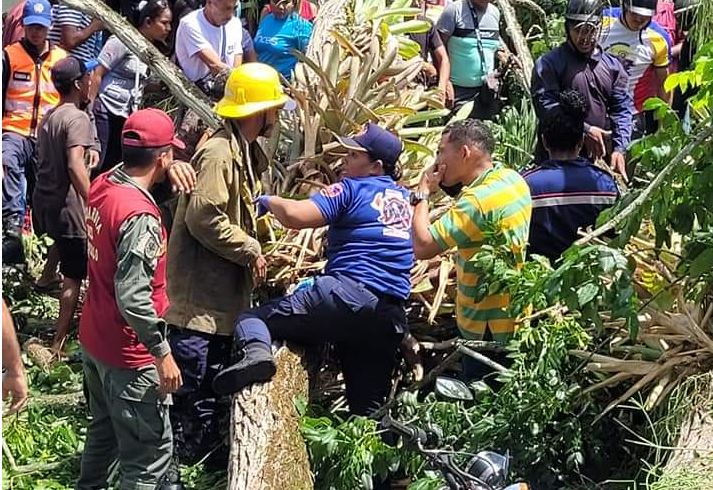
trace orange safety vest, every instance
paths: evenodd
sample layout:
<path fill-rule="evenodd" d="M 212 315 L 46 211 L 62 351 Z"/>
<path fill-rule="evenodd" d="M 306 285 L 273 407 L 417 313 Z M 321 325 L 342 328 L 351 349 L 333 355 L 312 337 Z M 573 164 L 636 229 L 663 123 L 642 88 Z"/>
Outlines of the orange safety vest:
<path fill-rule="evenodd" d="M 35 136 L 37 126 L 45 114 L 59 103 L 60 96 L 51 79 L 51 69 L 60 60 L 66 57 L 67 53 L 63 49 L 53 46 L 37 60 L 33 60 L 20 41 L 8 46 L 4 49 L 10 66 L 10 70 L 2 122 L 2 130 L 14 132 L 26 136 Z"/>

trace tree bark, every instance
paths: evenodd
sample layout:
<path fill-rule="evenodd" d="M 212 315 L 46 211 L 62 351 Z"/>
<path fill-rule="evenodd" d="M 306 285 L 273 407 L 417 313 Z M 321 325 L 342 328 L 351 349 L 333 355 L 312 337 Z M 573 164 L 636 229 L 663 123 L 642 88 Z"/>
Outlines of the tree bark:
<path fill-rule="evenodd" d="M 222 126 L 220 119 L 213 113 L 210 103 L 207 98 L 193 83 L 189 81 L 177 66 L 170 61 L 135 28 L 131 25 L 121 16 L 100 0 L 59 0 L 64 4 L 101 20 L 108 29 L 114 34 L 140 59 L 149 66 L 151 71 L 157 75 L 168 87 L 172 94 L 185 105 L 194 111 L 205 124 L 212 129 L 216 129 Z"/>
<path fill-rule="evenodd" d="M 301 490 L 314 488 L 307 450 L 299 429 L 299 417 L 295 405 L 295 399 L 301 397 L 306 400 L 308 396 L 308 372 L 303 362 L 303 352 L 298 352 L 284 346 L 279 348 L 275 356 L 277 373 L 271 382 L 251 386 L 233 397 L 231 424 L 231 453 L 228 471 L 228 490 L 277 490 L 288 489 Z"/>
<path fill-rule="evenodd" d="M 528 87 L 530 86 L 532 73 L 534 67 L 534 63 L 526 41 L 519 23 L 514 9 L 508 0 L 494 0 L 499 9 L 506 23 L 507 32 L 513 43 L 517 55 L 521 64 L 524 78 Z"/>

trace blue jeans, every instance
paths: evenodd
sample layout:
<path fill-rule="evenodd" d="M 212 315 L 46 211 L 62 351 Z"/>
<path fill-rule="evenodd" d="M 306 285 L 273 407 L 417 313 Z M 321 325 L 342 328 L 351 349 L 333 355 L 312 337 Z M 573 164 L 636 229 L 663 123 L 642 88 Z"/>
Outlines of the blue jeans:
<path fill-rule="evenodd" d="M 10 226 L 22 226 L 27 206 L 26 197 L 28 193 L 28 177 L 34 175 L 35 143 L 31 138 L 7 131 L 2 133 L 2 156 L 3 172 L 2 195 L 2 216 L 3 222 Z"/>
<path fill-rule="evenodd" d="M 122 161 L 121 134 L 126 118 L 112 114 L 106 107 L 98 97 L 94 102 L 93 107 L 93 111 L 97 132 L 97 137 L 101 145 L 100 160 L 98 165 L 93 173 L 93 177 L 112 168 Z"/>
<path fill-rule="evenodd" d="M 212 388 L 212 381 L 216 374 L 230 363 L 233 340 L 231 337 L 206 334 L 185 329 L 171 327 L 168 338 L 173 356 L 181 371 L 183 381 L 183 385 L 173 396 L 173 403 L 170 412 L 174 441 L 175 453 L 181 462 L 192 464 L 201 459 L 222 442 L 228 429 L 229 411 L 229 397 L 217 397 Z M 215 454 L 227 453 L 227 447 Z"/>
<path fill-rule="evenodd" d="M 391 387 L 392 372 L 396 364 L 398 347 L 406 327 L 406 316 L 403 300 L 386 295 L 375 294 L 362 284 L 342 275 L 335 276 L 325 275 L 317 278 L 312 286 L 275 300 L 261 307 L 247 311 L 240 316 L 236 326 L 236 339 L 243 343 L 258 341 L 269 345 L 273 339 L 291 341 L 300 344 L 317 344 L 330 341 L 336 345 L 346 383 L 346 393 L 351 413 L 368 416 L 385 402 Z"/>

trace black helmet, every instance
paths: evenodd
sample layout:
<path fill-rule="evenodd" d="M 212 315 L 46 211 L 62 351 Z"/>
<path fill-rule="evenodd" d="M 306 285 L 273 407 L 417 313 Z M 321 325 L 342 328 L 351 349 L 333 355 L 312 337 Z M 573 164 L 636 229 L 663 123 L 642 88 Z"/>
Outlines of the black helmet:
<path fill-rule="evenodd" d="M 496 488 L 500 488 L 505 485 L 508 472 L 510 459 L 509 454 L 503 455 L 490 451 L 481 451 L 470 460 L 467 465 L 466 472 L 476 477 L 492 487 Z"/>
<path fill-rule="evenodd" d="M 657 7 L 657 0 L 623 0 L 622 6 L 625 10 L 644 16 L 648 17 L 652 17 L 655 15 Z"/>
<path fill-rule="evenodd" d="M 601 21 L 602 14 L 604 6 L 602 0 L 569 0 L 566 10 L 565 15 L 566 20 L 578 23 L 585 22 L 597 24 Z"/>

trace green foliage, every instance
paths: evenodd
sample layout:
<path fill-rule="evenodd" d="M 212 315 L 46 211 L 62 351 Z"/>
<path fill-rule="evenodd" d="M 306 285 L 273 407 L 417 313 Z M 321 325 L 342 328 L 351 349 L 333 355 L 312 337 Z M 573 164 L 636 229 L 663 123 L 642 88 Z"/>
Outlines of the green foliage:
<path fill-rule="evenodd" d="M 522 98 L 519 107 L 511 106 L 506 107 L 496 119 L 496 123 L 492 125 L 496 139 L 496 147 L 494 155 L 494 160 L 502 162 L 515 170 L 521 170 L 532 163 L 536 141 L 537 121 L 531 101 L 527 98 Z"/>
<path fill-rule="evenodd" d="M 404 454 L 383 442 L 375 420 L 355 416 L 344 420 L 336 416 L 320 416 L 302 415 L 301 430 L 306 442 L 315 475 L 315 487 L 340 489 L 355 488 L 372 488 L 372 479 L 383 480 L 391 471 L 395 471 L 404 461 Z"/>

